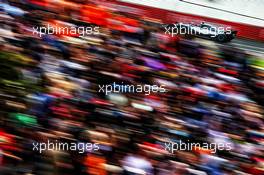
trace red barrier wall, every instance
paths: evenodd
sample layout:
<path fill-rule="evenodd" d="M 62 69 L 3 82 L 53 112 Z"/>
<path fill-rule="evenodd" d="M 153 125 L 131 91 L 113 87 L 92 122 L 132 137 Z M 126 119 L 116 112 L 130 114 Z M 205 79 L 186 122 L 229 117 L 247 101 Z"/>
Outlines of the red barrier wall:
<path fill-rule="evenodd" d="M 111 0 L 106 2 L 109 4 L 114 4 L 118 6 L 119 6 L 118 9 L 122 9 L 122 11 L 128 11 L 132 13 L 133 9 L 135 10 L 137 14 L 140 14 L 143 18 L 143 16 L 162 20 L 163 23 L 174 23 L 178 21 L 179 22 L 199 22 L 199 23 L 203 21 L 223 26 L 231 26 L 232 30 L 237 30 L 238 32 L 237 38 L 238 37 L 239 37 L 251 39 L 260 41 L 264 41 L 264 25 L 263 27 L 240 23 L 232 22 L 227 21 L 223 20 L 200 16 L 188 14 L 161 9 L 152 7 L 139 5 L 128 3 L 121 2 L 117 0 Z"/>

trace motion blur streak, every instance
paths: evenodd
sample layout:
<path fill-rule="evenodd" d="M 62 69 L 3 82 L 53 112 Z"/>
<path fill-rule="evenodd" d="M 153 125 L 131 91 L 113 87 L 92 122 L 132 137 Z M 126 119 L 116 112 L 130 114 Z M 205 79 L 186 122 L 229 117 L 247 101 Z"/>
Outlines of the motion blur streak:
<path fill-rule="evenodd" d="M 264 136 L 263 132 L 264 76 L 264 59 L 260 48 L 257 55 L 253 50 L 260 44 L 253 40 L 242 40 L 251 44 L 249 50 L 244 50 L 239 42 L 235 47 L 232 43 L 242 41 L 235 38 L 229 44 L 178 35 L 171 37 L 165 34 L 163 26 L 165 22 L 148 18 L 128 7 L 115 5 L 105 6 L 106 1 L 68 0 L 3 0 L 0 6 L 0 128 L 0 175 L 7 175 L 118 175 L 133 175 L 137 174 L 154 175 L 205 175 L 236 175 L 243 174 L 264 175 Z M 47 27 L 47 25 L 67 27 L 100 29 L 96 35 L 86 35 L 82 37 L 71 33 L 61 33 L 36 35 L 34 29 L 38 26 Z M 99 91 L 98 86 L 114 84 L 119 85 L 136 85 L 153 87 L 147 95 L 143 91 L 132 93 L 115 92 L 105 94 Z M 165 146 L 168 140 L 175 144 L 179 142 L 198 145 L 211 145 L 219 147 L 212 152 L 210 148 L 178 150 L 169 151 Z M 44 149 L 47 145 L 42 143 L 59 143 L 81 146 L 82 150 L 74 149 Z M 165 88 L 165 92 L 157 93 L 159 87 Z M 228 144 L 228 149 L 221 148 Z"/>

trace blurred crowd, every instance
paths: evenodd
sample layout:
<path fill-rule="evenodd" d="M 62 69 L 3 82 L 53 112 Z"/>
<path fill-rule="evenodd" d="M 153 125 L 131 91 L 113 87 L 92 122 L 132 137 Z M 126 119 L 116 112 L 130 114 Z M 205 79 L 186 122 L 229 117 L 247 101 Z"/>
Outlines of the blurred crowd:
<path fill-rule="evenodd" d="M 264 175 L 263 93 L 264 77 L 264 61 L 229 45 L 219 45 L 207 44 L 181 36 L 175 37 L 166 36 L 161 22 L 134 14 L 121 12 L 113 7 L 106 7 L 97 1 L 75 0 L 70 1 L 34 0 L 2 0 L 0 7 L 0 66 L 0 175 L 30 174 L 43 175 L 61 174 L 66 175 L 88 174 L 93 175 L 192 175 L 232 175 L 243 174 Z M 33 142 L 47 142 L 47 140 L 65 142 L 83 142 L 100 144 L 100 149 L 95 151 L 88 150 L 83 153 L 72 151 L 46 151 L 42 153 L 33 151 Z M 99 86 L 113 83 L 138 85 L 163 85 L 167 92 L 146 94 L 142 93 L 112 93 L 107 95 L 99 92 Z M 174 142 L 185 141 L 199 143 L 230 143 L 232 147 L 231 151 L 219 150 L 214 154 L 207 150 L 192 150 L 169 152 L 164 147 L 168 139 Z M 99 26 L 99 33 L 83 36 L 61 33 L 40 36 L 33 34 L 33 26 L 47 26 L 47 24 L 63 26 L 90 27 Z"/>

